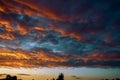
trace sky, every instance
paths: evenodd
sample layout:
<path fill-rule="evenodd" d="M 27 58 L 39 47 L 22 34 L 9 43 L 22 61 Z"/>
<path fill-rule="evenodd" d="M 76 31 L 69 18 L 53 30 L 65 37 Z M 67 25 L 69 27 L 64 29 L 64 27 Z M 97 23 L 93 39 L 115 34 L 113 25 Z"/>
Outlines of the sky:
<path fill-rule="evenodd" d="M 0 0 L 0 78 L 7 74 L 11 74 L 21 76 L 26 78 L 23 79 L 33 78 L 33 77 L 37 80 L 45 80 L 45 78 L 56 77 L 61 72 L 65 74 L 65 80 L 79 80 L 81 79 L 86 80 L 90 80 L 90 78 L 100 79 L 103 78 L 114 78 L 119 77 L 120 71 L 120 4 L 120 0 Z"/>

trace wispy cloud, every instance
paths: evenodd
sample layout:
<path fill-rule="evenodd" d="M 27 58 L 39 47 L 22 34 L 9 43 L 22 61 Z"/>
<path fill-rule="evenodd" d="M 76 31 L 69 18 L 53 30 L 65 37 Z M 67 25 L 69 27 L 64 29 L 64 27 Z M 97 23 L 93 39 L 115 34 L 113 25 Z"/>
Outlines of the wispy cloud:
<path fill-rule="evenodd" d="M 28 76 L 32 76 L 30 74 L 26 74 L 20 73 L 22 74 L 18 74 L 16 75 Z"/>

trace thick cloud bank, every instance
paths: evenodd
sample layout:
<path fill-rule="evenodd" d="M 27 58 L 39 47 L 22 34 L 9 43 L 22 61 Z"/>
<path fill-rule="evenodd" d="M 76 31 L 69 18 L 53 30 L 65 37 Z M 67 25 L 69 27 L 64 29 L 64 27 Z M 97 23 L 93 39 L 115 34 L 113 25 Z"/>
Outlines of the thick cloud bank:
<path fill-rule="evenodd" d="M 120 4 L 119 6 L 120 2 L 119 0 L 0 0 L 0 66 L 21 67 L 96 67 L 105 68 L 120 67 Z"/>

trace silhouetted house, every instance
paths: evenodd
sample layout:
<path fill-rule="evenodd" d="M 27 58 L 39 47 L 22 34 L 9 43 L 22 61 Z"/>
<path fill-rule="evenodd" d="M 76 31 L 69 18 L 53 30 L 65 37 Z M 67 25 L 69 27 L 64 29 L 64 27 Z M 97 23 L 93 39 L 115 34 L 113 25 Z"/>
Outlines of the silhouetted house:
<path fill-rule="evenodd" d="M 64 80 L 64 75 L 62 73 L 58 76 L 57 80 Z"/>
<path fill-rule="evenodd" d="M 7 75 L 6 78 L 2 79 L 0 79 L 1 80 L 17 80 L 17 78 L 18 77 L 14 76 Z"/>

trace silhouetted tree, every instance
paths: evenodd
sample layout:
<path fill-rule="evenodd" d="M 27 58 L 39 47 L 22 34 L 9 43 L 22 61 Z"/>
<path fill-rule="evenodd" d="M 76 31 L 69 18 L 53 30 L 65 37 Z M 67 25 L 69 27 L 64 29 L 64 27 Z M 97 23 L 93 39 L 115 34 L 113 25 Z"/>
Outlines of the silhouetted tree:
<path fill-rule="evenodd" d="M 11 76 L 9 75 L 7 75 L 6 78 L 6 80 L 10 80 Z"/>
<path fill-rule="evenodd" d="M 64 74 L 61 73 L 58 77 L 57 80 L 64 80 Z"/>
<path fill-rule="evenodd" d="M 17 77 L 15 76 L 11 77 L 13 76 L 8 75 L 5 77 L 7 78 L 1 79 L 0 80 L 17 80 Z"/>
<path fill-rule="evenodd" d="M 17 77 L 15 76 L 11 77 L 14 79 L 12 80 L 17 80 Z"/>
<path fill-rule="evenodd" d="M 54 78 L 51 80 L 56 80 Z"/>

